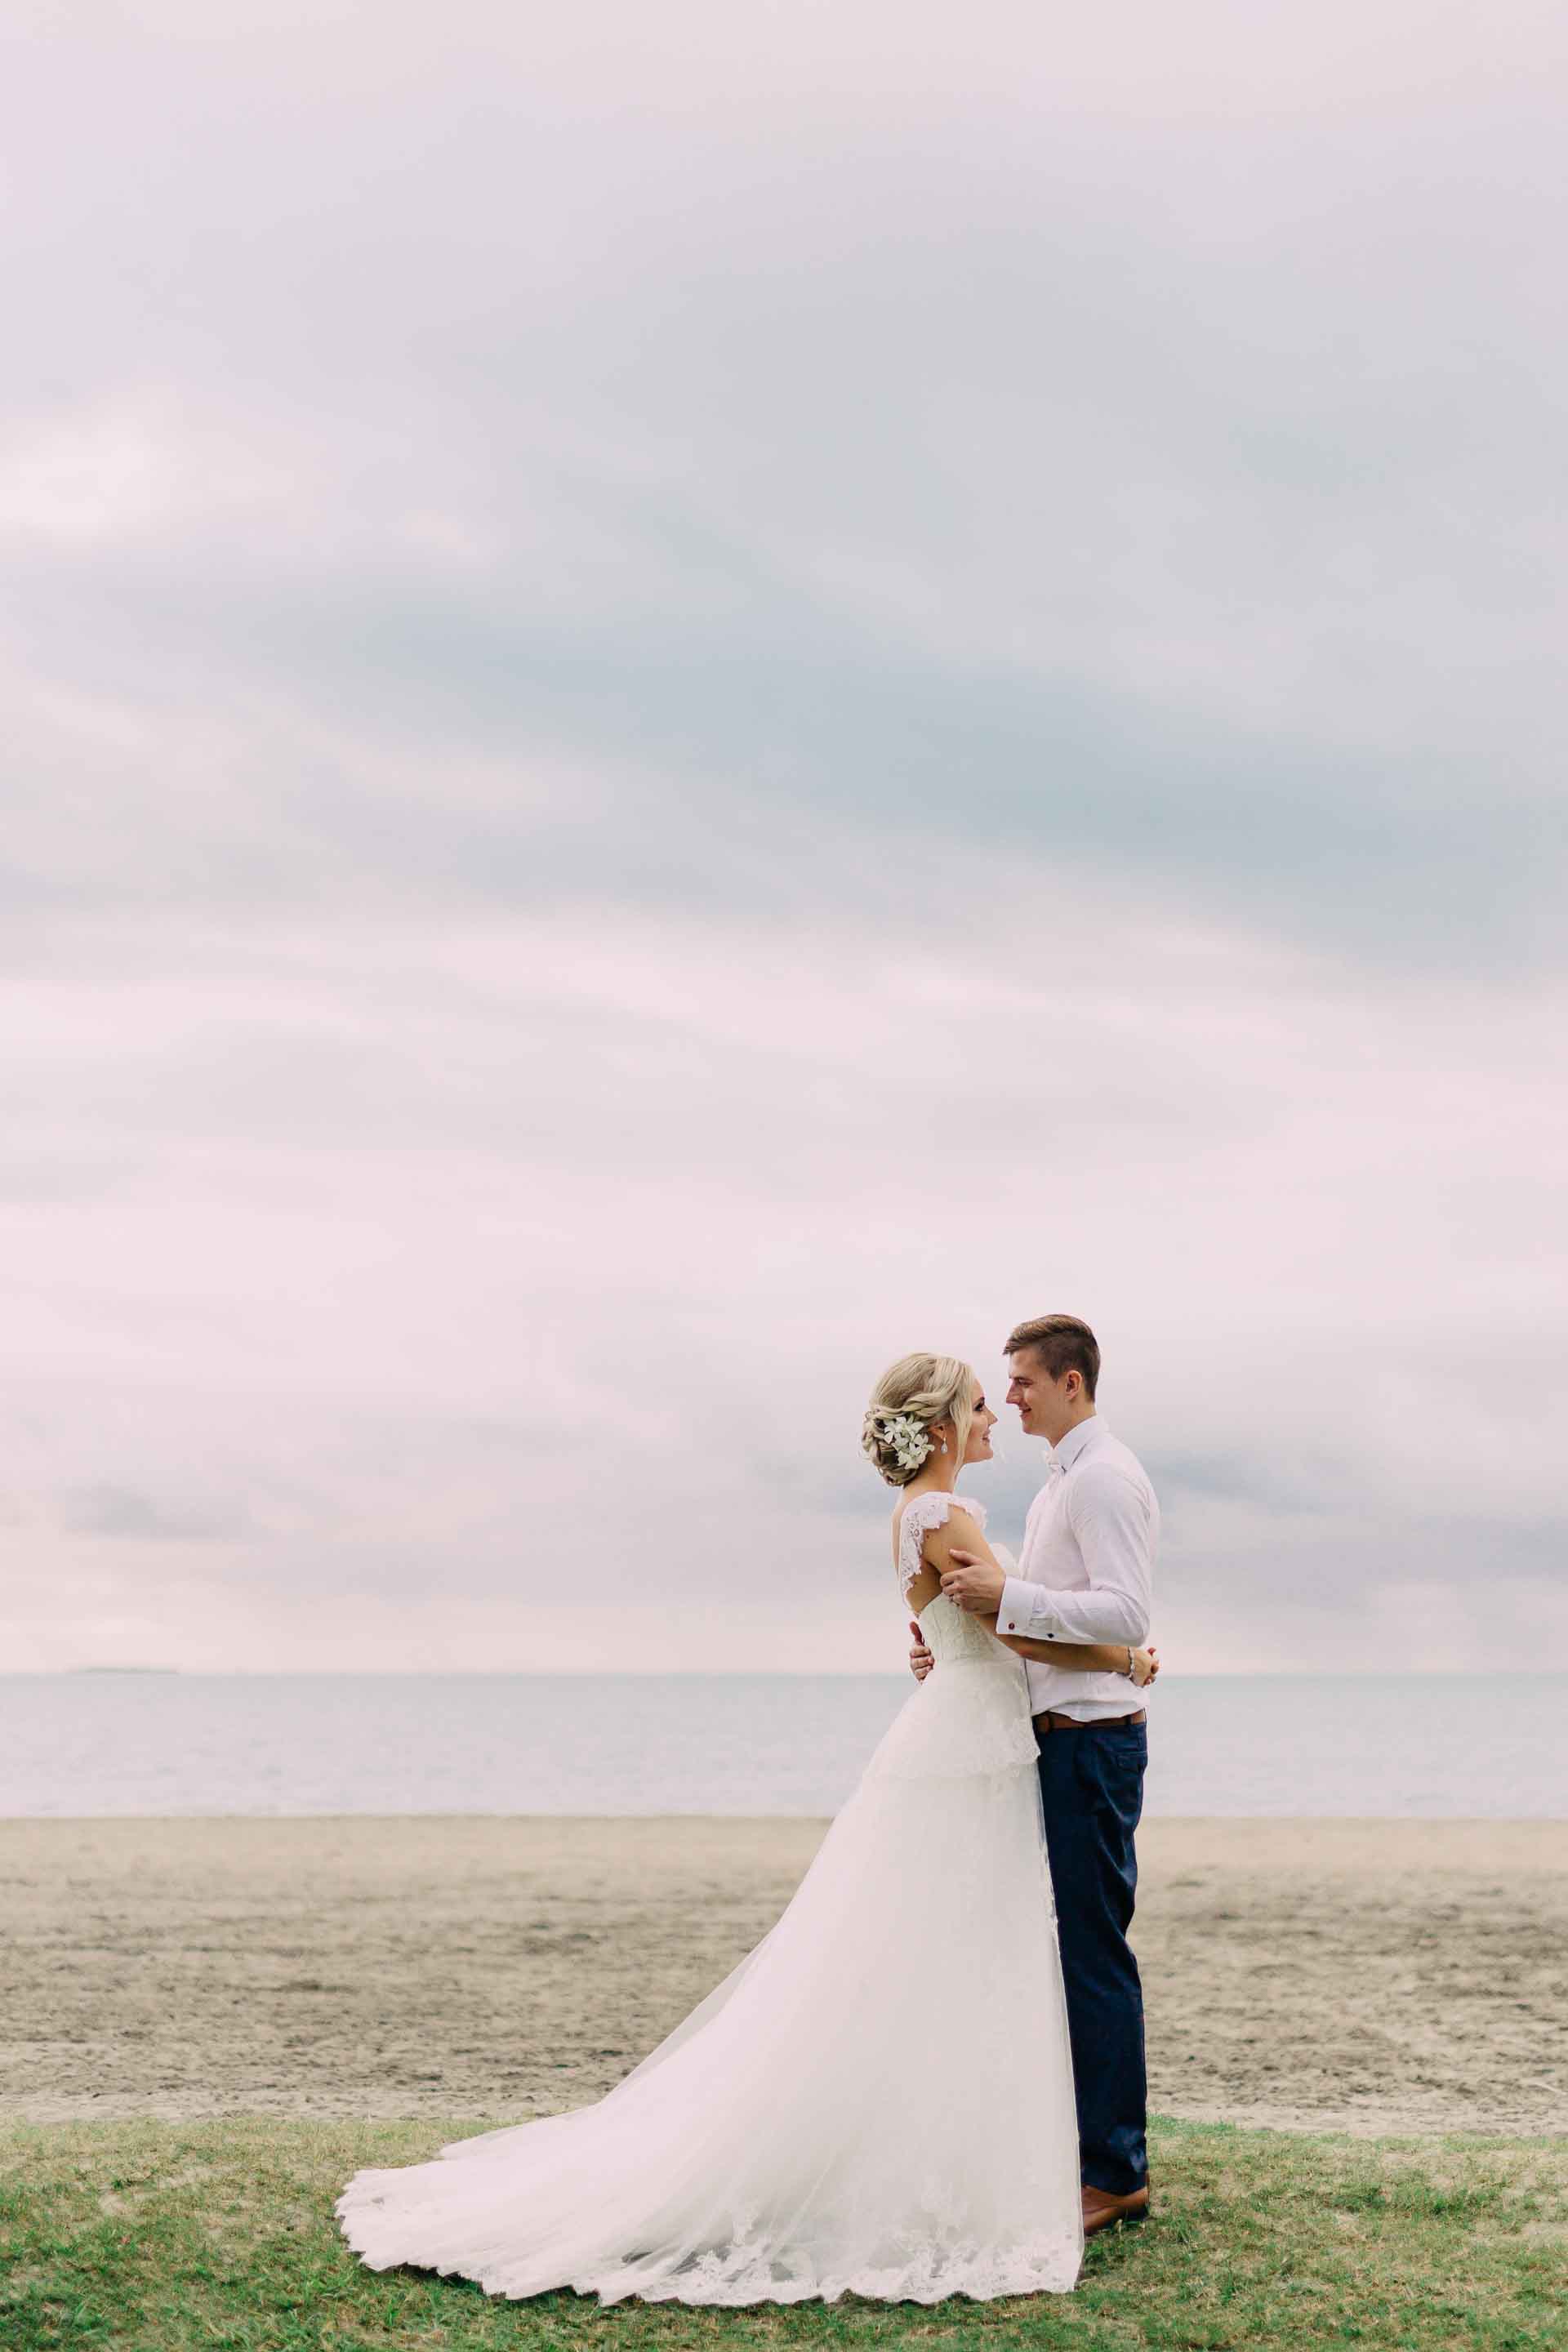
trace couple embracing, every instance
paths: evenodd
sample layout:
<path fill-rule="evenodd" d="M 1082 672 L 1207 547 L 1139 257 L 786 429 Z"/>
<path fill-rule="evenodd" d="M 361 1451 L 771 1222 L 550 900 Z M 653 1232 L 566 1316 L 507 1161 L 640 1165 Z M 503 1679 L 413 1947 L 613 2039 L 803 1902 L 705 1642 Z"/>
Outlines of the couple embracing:
<path fill-rule="evenodd" d="M 374 2270 L 406 2264 L 464 2275 L 510 2298 L 565 2287 L 601 2297 L 734 2306 L 855 2294 L 889 2302 L 1068 2292 L 1077 2280 L 1085 2234 L 1147 2210 L 1142 1998 L 1128 1943 L 1146 1738 L 1141 1692 L 1159 1668 L 1145 1643 L 1159 1512 L 1148 1478 L 1096 1414 L 1099 1349 L 1087 1325 L 1058 1314 L 1018 1325 L 1008 1340 L 1009 1404 L 1053 1449 L 1047 1483 L 1030 1509 L 1019 1569 L 984 1537 L 985 1511 L 960 1482 L 991 1457 L 993 1412 L 971 1367 L 952 1357 L 910 1355 L 882 1375 L 863 1421 L 862 1449 L 898 1496 L 889 1537 L 900 1591 L 914 1617 L 918 1681 L 775 1927 L 676 2031 L 598 2105 L 456 2142 L 427 2164 L 358 2173 L 337 2205 L 348 2242 Z"/>

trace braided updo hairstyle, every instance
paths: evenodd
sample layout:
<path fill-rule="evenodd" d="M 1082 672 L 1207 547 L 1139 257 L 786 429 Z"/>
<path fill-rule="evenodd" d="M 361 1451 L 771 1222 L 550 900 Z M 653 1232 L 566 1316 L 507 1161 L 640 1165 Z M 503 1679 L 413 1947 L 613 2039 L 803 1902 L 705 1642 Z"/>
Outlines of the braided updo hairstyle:
<path fill-rule="evenodd" d="M 922 1465 L 900 1458 L 909 1448 L 899 1444 L 898 1423 L 910 1421 L 929 1432 L 934 1423 L 951 1421 L 954 1427 L 953 1454 L 956 1465 L 963 1464 L 972 1418 L 975 1375 L 971 1366 L 955 1357 L 917 1353 L 900 1359 L 880 1375 L 863 1419 L 861 1449 L 887 1484 L 900 1488 L 914 1479 Z"/>

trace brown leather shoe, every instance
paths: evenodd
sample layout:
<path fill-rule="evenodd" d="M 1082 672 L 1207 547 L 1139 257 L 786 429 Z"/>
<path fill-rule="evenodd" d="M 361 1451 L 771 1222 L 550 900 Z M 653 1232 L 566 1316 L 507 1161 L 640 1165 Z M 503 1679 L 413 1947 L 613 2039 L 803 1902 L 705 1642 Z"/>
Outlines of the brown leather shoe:
<path fill-rule="evenodd" d="M 1142 2221 L 1149 2212 L 1149 2189 L 1145 2186 L 1126 2196 L 1119 2196 L 1085 2184 L 1081 2189 L 1083 2226 L 1086 2238 L 1114 2223 Z"/>

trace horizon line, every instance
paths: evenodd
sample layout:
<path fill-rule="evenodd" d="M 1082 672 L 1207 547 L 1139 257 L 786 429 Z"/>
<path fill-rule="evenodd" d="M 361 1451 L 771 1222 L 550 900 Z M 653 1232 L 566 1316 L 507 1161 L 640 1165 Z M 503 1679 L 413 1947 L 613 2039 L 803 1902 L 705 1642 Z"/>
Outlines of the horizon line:
<path fill-rule="evenodd" d="M 734 1680 L 747 1677 L 780 1679 L 904 1679 L 902 1668 L 765 1667 L 611 1668 L 607 1667 L 288 1667 L 268 1668 L 88 1664 L 54 1667 L 0 1667 L 0 1681 L 60 1679 L 97 1676 L 199 1679 L 617 1679 L 638 1680 L 679 1679 Z M 1517 1668 L 1409 1668 L 1394 1671 L 1382 1668 L 1300 1669 L 1268 1667 L 1217 1667 L 1184 1672 L 1170 1679 L 1184 1682 L 1214 1680 L 1464 1680 L 1517 1675 Z M 1568 1676 L 1568 1666 L 1531 1669 L 1534 1681 Z"/>

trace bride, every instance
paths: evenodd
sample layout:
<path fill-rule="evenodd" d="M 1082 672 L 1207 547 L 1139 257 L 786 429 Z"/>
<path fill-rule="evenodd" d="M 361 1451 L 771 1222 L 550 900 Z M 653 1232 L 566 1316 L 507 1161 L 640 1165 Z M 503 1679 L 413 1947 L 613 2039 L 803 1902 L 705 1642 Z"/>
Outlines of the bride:
<path fill-rule="evenodd" d="M 988 1560 L 983 1507 L 954 1491 L 961 1472 L 990 1459 L 994 1415 L 971 1369 L 955 1358 L 917 1354 L 896 1362 L 879 1381 L 863 1423 L 862 1449 L 899 1497 L 890 1529 L 898 1583 L 938 1667 L 907 1699 L 780 1921 L 729 1978 L 607 2096 L 591 2107 L 458 2140 L 422 2165 L 358 2172 L 336 2206 L 347 2241 L 373 2270 L 407 2264 L 474 2279 L 489 2293 L 520 2299 L 552 2289 L 689 2305 L 740 2305 L 856 2295 L 921 2303 L 1070 2290 L 1082 2257 L 1080 2188 L 1071 2066 L 1025 1674 L 1016 1652 L 1073 1667 L 1122 1670 L 1127 1649 L 1009 1641 L 942 1596 L 940 1576 L 952 1544 Z M 1135 1679 L 1150 1678 L 1150 1654 L 1136 1652 Z"/>

